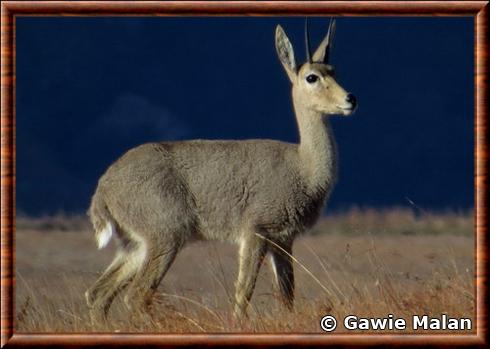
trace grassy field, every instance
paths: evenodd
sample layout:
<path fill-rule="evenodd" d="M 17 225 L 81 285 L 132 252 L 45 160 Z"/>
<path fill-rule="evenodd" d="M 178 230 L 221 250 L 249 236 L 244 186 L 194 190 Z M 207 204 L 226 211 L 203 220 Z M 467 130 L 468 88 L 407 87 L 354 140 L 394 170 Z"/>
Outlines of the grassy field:
<path fill-rule="evenodd" d="M 322 220 L 309 234 L 299 238 L 294 247 L 296 282 L 296 301 L 293 313 L 283 309 L 279 302 L 268 259 L 262 268 L 249 310 L 249 317 L 240 321 L 234 319 L 231 314 L 236 268 L 236 247 L 224 243 L 200 242 L 190 244 L 182 251 L 161 284 L 154 301 L 151 321 L 145 321 L 131 315 L 118 297 L 112 306 L 107 323 L 90 324 L 83 294 L 111 261 L 115 251 L 113 242 L 104 250 L 96 250 L 90 225 L 84 217 L 59 216 L 39 218 L 17 217 L 15 331 L 25 332 L 206 332 L 322 332 L 318 322 L 325 315 L 330 314 L 341 320 L 349 314 L 365 317 L 385 317 L 390 314 L 409 320 L 414 314 L 471 318 L 475 329 L 474 252 L 473 213 L 423 213 L 415 217 L 411 210 L 396 209 L 383 211 L 354 209 L 344 213 L 331 215 Z M 335 333 L 347 332 L 340 324 Z"/>

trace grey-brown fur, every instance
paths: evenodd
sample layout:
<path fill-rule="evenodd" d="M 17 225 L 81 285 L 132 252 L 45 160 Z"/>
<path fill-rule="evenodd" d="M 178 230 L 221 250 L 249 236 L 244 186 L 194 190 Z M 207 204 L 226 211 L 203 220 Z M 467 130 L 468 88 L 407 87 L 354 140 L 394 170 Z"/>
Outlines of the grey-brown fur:
<path fill-rule="evenodd" d="M 294 237 L 314 224 L 335 181 L 336 173 L 336 156 L 334 142 L 328 123 L 322 116 L 326 114 L 350 114 L 355 105 L 345 102 L 347 94 L 330 75 L 331 67 L 322 62 L 308 63 L 297 69 L 291 44 L 279 26 L 276 32 L 276 45 L 279 57 L 293 85 L 293 98 L 301 139 L 300 145 L 269 140 L 225 141 L 201 140 L 144 144 L 129 151 L 109 167 L 99 181 L 89 212 L 96 234 L 104 230 L 109 222 L 114 226 L 120 250 L 113 263 L 86 294 L 93 317 L 105 317 L 113 299 L 125 286 L 130 285 L 124 301 L 133 309 L 139 310 L 149 303 L 152 295 L 180 249 L 185 243 L 194 238 L 235 242 L 240 245 L 238 277 L 236 283 L 235 315 L 243 315 L 252 294 L 259 269 L 266 254 L 270 253 L 278 284 L 284 303 L 291 308 L 294 296 L 294 278 L 291 258 L 280 249 L 291 253 Z M 304 78 L 313 72 L 321 77 L 315 86 L 306 82 Z M 329 50 L 325 42 L 320 45 L 320 50 Z M 317 51 L 313 57 L 325 56 Z"/>

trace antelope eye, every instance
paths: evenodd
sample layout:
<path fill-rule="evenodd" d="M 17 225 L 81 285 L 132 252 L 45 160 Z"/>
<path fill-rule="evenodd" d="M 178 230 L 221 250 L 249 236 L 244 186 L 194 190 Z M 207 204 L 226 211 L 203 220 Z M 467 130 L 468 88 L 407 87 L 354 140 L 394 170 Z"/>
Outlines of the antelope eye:
<path fill-rule="evenodd" d="M 306 77 L 306 81 L 311 84 L 311 83 L 315 83 L 318 79 L 318 76 L 314 74 L 311 74 Z"/>

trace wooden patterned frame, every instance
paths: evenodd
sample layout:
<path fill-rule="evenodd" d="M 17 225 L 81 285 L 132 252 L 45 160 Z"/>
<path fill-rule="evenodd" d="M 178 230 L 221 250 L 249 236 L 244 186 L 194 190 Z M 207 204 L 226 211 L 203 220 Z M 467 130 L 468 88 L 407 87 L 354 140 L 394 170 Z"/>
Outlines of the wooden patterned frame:
<path fill-rule="evenodd" d="M 416 345 L 488 345 L 487 310 L 485 306 L 488 266 L 487 213 L 486 209 L 488 153 L 487 145 L 488 55 L 488 1 L 317 1 L 313 2 L 289 1 L 175 1 L 162 2 L 154 1 L 109 1 L 103 2 L 75 1 L 5 1 L 1 3 L 1 310 L 1 346 L 48 345 L 78 346 L 99 345 L 183 345 L 202 344 L 231 345 L 235 344 L 262 345 L 300 344 L 305 345 L 373 345 L 377 344 Z M 19 15 L 59 15 L 63 16 L 132 15 L 157 16 L 188 15 L 332 15 L 383 15 L 474 16 L 475 64 L 475 200 L 477 317 L 476 335 L 409 335 L 281 334 L 67 334 L 15 334 L 13 325 L 15 274 L 14 266 L 15 252 L 15 34 L 15 17 Z"/>

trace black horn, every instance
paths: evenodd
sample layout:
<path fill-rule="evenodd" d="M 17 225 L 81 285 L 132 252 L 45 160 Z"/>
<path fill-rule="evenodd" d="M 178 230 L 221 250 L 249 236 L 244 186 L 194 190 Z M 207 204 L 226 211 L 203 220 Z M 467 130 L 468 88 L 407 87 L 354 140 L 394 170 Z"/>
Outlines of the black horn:
<path fill-rule="evenodd" d="M 305 41 L 306 55 L 307 61 L 308 63 L 312 63 L 311 54 L 311 52 L 309 40 L 309 32 L 308 23 L 308 19 L 306 16 L 305 23 Z"/>
<path fill-rule="evenodd" d="M 332 49 L 333 43 L 333 37 L 335 30 L 335 19 L 331 18 L 328 29 L 327 36 L 327 44 L 325 50 L 324 59 L 324 63 L 328 64 L 329 62 L 330 57 L 330 53 Z"/>

